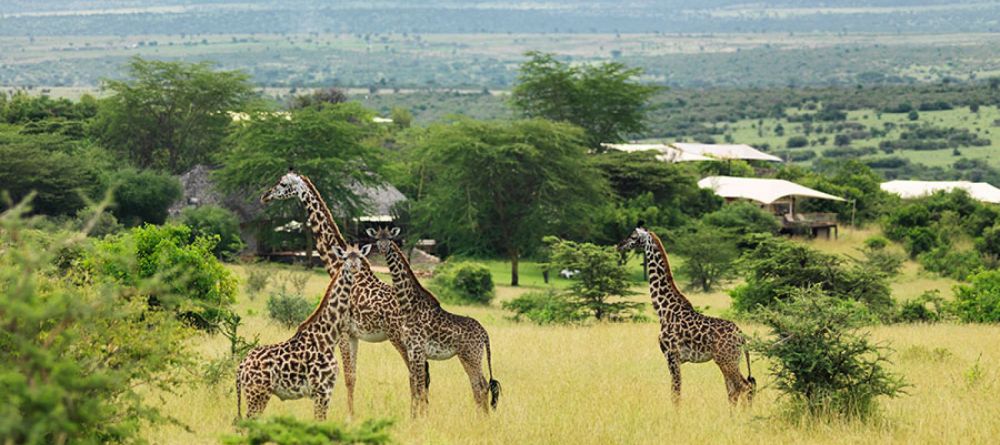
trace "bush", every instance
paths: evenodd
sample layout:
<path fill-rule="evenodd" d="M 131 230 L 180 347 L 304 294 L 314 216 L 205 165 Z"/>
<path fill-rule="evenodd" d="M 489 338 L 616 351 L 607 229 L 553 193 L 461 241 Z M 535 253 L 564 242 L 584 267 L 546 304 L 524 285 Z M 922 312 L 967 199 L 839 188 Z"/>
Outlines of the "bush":
<path fill-rule="evenodd" d="M 639 303 L 621 300 L 621 298 L 633 294 L 627 271 L 620 262 L 620 256 L 613 247 L 599 246 L 588 243 L 578 243 L 559 239 L 555 237 L 547 237 L 543 240 L 551 247 L 551 263 L 559 270 L 566 269 L 579 272 L 573 276 L 573 281 L 568 290 L 569 295 L 580 310 L 600 320 L 635 320 L 639 315 L 634 312 L 643 305 Z M 618 301 L 611 300 L 618 297 Z"/>
<path fill-rule="evenodd" d="M 82 443 L 142 443 L 141 430 L 171 419 L 159 410 L 157 400 L 148 396 L 151 391 L 181 389 L 186 382 L 184 368 L 192 363 L 193 355 L 185 348 L 192 333 L 167 312 L 151 310 L 144 300 L 135 298 L 133 289 L 112 283 L 96 286 L 55 269 L 54 251 L 43 246 L 77 246 L 86 252 L 91 248 L 80 233 L 41 234 L 46 238 L 44 244 L 23 232 L 24 205 L 0 215 L 0 373 L 0 441 L 14 444 Z M 121 252 L 120 262 L 134 261 L 129 252 Z"/>
<path fill-rule="evenodd" d="M 214 329 L 221 316 L 235 300 L 237 282 L 235 278 L 214 255 L 214 240 L 202 237 L 192 238 L 190 228 L 182 225 L 168 225 L 162 226 L 144 225 L 119 234 L 108 236 L 97 242 L 93 253 L 83 260 L 82 265 L 95 280 L 110 282 L 143 290 L 151 304 L 170 308 L 199 328 Z"/>
<path fill-rule="evenodd" d="M 144 223 L 163 224 L 168 216 L 168 208 L 175 202 L 182 197 L 182 188 L 180 182 L 169 174 L 146 170 L 124 169 L 114 174 L 110 183 L 115 187 L 114 196 L 115 205 L 111 211 L 120 221 L 128 226 L 137 226 Z"/>
<path fill-rule="evenodd" d="M 502 307 L 507 310 L 514 312 L 513 320 L 521 322 L 523 317 L 540 325 L 549 324 L 567 324 L 585 320 L 589 315 L 581 311 L 580 305 L 571 300 L 568 295 L 549 290 L 541 292 L 530 292 L 521 295 L 512 300 L 503 302 Z"/>
<path fill-rule="evenodd" d="M 283 327 L 287 329 L 298 325 L 307 319 L 314 309 L 314 305 L 305 298 L 300 295 L 283 291 L 279 291 L 269 296 L 266 304 L 269 317 Z"/>
<path fill-rule="evenodd" d="M 971 250 L 959 250 L 952 247 L 944 246 L 940 246 L 920 255 L 918 258 L 922 266 L 926 269 L 957 280 L 964 281 L 972 274 L 984 266 L 983 262 L 978 253 Z"/>
<path fill-rule="evenodd" d="M 902 267 L 905 257 L 895 253 L 888 248 L 889 242 L 886 238 L 879 236 L 874 236 L 865 240 L 865 246 L 861 250 L 865 257 L 862 263 L 864 266 L 880 272 L 890 277 L 897 275 Z"/>
<path fill-rule="evenodd" d="M 460 304 L 489 304 L 494 295 L 494 285 L 490 271 L 486 266 L 480 263 L 468 262 L 447 262 L 435 269 L 434 283 L 437 296 L 445 301 Z"/>
<path fill-rule="evenodd" d="M 915 299 L 904 302 L 900 307 L 896 320 L 898 322 L 910 323 L 921 322 L 928 323 L 941 321 L 945 314 L 945 303 L 937 290 L 930 290 L 925 292 Z"/>
<path fill-rule="evenodd" d="M 238 436 L 225 436 L 221 442 L 226 445 L 255 445 L 259 444 L 294 445 L 357 444 L 368 445 L 377 445 L 393 443 L 387 429 L 393 424 L 388 420 L 367 420 L 355 427 L 346 427 L 333 422 L 314 423 L 297 420 L 291 417 L 277 417 L 264 420 L 247 419 L 238 424 L 243 433 Z"/>
<path fill-rule="evenodd" d="M 687 278 L 691 286 L 699 288 L 706 293 L 717 286 L 722 282 L 734 276 L 736 271 L 734 264 L 739 255 L 736 243 L 729 234 L 720 229 L 705 225 L 699 225 L 692 231 L 677 237 L 673 251 L 686 259 L 678 269 L 679 273 Z"/>
<path fill-rule="evenodd" d="M 705 224 L 725 230 L 735 235 L 744 235 L 754 233 L 767 233 L 774 234 L 778 232 L 781 226 L 774 216 L 751 203 L 742 201 L 724 205 L 721 209 L 705 215 L 702 220 Z"/>
<path fill-rule="evenodd" d="M 805 136 L 793 136 L 787 139 L 786 146 L 788 148 L 799 148 L 808 146 L 809 142 Z"/>
<path fill-rule="evenodd" d="M 986 228 L 983 232 L 982 236 L 976 240 L 976 247 L 979 252 L 985 256 L 996 258 L 1000 258 L 1000 222 L 990 227 Z"/>
<path fill-rule="evenodd" d="M 250 299 L 255 299 L 258 294 L 265 290 L 271 278 L 271 272 L 262 267 L 254 265 L 247 265 L 246 268 L 247 277 L 245 283 L 245 289 L 246 293 Z"/>
<path fill-rule="evenodd" d="M 214 250 L 216 257 L 220 258 L 231 259 L 245 247 L 239 232 L 239 220 L 233 212 L 219 206 L 206 206 L 185 208 L 181 213 L 179 220 L 183 224 L 191 228 L 193 236 L 217 237 L 218 241 Z"/>
<path fill-rule="evenodd" d="M 954 311 L 961 320 L 967 322 L 993 323 L 1000 322 L 1000 270 L 992 270 L 978 273 L 970 277 L 970 284 L 956 286 L 955 293 Z"/>
<path fill-rule="evenodd" d="M 870 343 L 866 335 L 856 329 L 869 321 L 869 315 L 862 305 L 826 295 L 818 286 L 795 290 L 789 298 L 761 312 L 757 318 L 770 329 L 774 341 L 755 340 L 752 344 L 757 351 L 770 360 L 775 386 L 789 399 L 792 414 L 815 416 L 837 416 L 850 419 L 866 419 L 876 412 L 878 396 L 898 396 L 905 384 L 901 378 L 889 372 L 885 367 L 889 363 L 888 350 Z"/>
<path fill-rule="evenodd" d="M 760 241 L 754 249 L 744 253 L 737 263 L 745 270 L 746 283 L 731 291 L 734 309 L 744 312 L 754 312 L 764 308 L 771 307 L 800 293 L 803 289 L 815 286 L 833 298 L 861 303 L 882 319 L 891 318 L 893 305 L 886 277 L 883 273 L 868 268 L 863 264 L 847 264 L 838 256 L 824 253 L 798 243 L 778 238 L 767 238 Z"/>
<path fill-rule="evenodd" d="M 3 141 L 0 146 L 0 193 L 6 191 L 14 202 L 18 202 L 28 197 L 32 192 L 36 194 L 32 202 L 33 211 L 41 214 L 52 215 L 72 215 L 86 206 L 85 197 L 93 197 L 99 194 L 100 184 L 98 166 L 78 153 L 72 154 L 51 150 L 42 143 L 33 141 L 22 143 Z M 0 210 L 6 209 L 6 203 L 0 200 Z"/>

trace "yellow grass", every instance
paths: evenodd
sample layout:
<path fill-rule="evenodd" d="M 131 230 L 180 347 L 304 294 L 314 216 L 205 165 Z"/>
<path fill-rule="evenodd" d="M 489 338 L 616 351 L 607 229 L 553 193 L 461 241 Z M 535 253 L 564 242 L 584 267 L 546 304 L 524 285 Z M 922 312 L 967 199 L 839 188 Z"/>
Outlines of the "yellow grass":
<path fill-rule="evenodd" d="M 537 326 L 510 322 L 501 308 L 450 307 L 455 312 L 471 315 L 482 321 L 491 334 L 494 371 L 504 390 L 498 411 L 489 417 L 475 414 L 467 378 L 456 360 L 431 363 L 430 416 L 417 421 L 408 418 L 408 384 L 400 356 L 387 344 L 361 343 L 357 396 L 358 419 L 384 417 L 397 419 L 392 435 L 401 443 L 455 444 L 523 444 L 572 443 L 576 444 L 713 443 L 993 443 L 1000 434 L 1000 378 L 998 374 L 1000 326 L 952 325 L 900 325 L 874 328 L 873 337 L 897 349 L 895 369 L 912 384 L 906 396 L 884 401 L 884 420 L 873 424 L 840 422 L 794 425 L 780 418 L 780 406 L 764 361 L 755 357 L 754 374 L 761 386 L 756 404 L 750 409 L 733 410 L 727 405 L 722 377 L 713 364 L 684 364 L 683 400 L 680 408 L 671 405 L 668 370 L 656 344 L 657 323 L 605 324 L 583 327 Z M 215 443 L 220 435 L 234 432 L 231 422 L 236 414 L 233 383 L 227 380 L 214 387 L 191 389 L 176 395 L 155 395 L 167 412 L 179 418 L 191 431 L 171 426 L 147 431 L 148 440 L 158 444 Z M 266 321 L 263 296 L 254 301 L 241 300 L 237 310 L 246 317 L 245 334 L 259 333 L 263 342 L 281 341 L 292 333 Z M 291 415 L 304 420 L 312 418 L 309 400 L 283 402 L 273 397 L 265 415 Z M 197 339 L 197 349 L 209 357 L 221 357 L 228 348 L 224 339 L 217 336 Z M 346 402 L 342 382 L 338 381 L 329 418 L 344 420 Z M 725 294 L 691 294 L 696 305 L 724 309 Z M 319 292 L 326 282 L 322 273 L 310 274 L 309 293 Z M 522 290 L 499 287 L 499 299 L 512 298 Z M 978 359 L 982 372 L 979 378 L 968 376 Z M 759 326 L 742 324 L 747 331 L 759 331 Z"/>

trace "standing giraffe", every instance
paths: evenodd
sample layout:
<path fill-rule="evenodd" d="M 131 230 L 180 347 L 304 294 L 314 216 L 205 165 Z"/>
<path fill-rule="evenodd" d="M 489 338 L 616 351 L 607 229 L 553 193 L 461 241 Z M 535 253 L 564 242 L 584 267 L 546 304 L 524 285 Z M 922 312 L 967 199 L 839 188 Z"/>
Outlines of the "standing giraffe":
<path fill-rule="evenodd" d="M 392 276 L 393 284 L 406 329 L 407 360 L 409 364 L 411 393 L 411 412 L 414 416 L 425 410 L 428 402 L 426 381 L 427 360 L 447 360 L 457 355 L 469 377 L 475 402 L 487 413 L 487 392 L 490 396 L 490 407 L 496 409 L 501 389 L 499 382 L 493 379 L 489 336 L 481 324 L 472 318 L 457 315 L 444 310 L 436 298 L 419 283 L 402 251 L 394 241 L 400 232 L 399 228 L 381 228 L 377 230 L 369 228 L 366 232 L 374 240 L 379 251 L 384 255 Z M 481 370 L 484 349 L 489 373 L 488 383 Z"/>
<path fill-rule="evenodd" d="M 379 279 L 369 270 L 364 270 L 356 278 L 351 293 L 351 314 L 349 327 L 338 343 L 342 355 L 349 416 L 353 416 L 358 340 L 369 342 L 380 342 L 388 340 L 406 361 L 406 349 L 403 344 L 402 320 L 392 287 Z M 343 250 L 347 245 L 327 205 L 312 182 L 307 177 L 290 170 L 270 189 L 259 199 L 265 204 L 273 200 L 297 198 L 308 212 L 309 225 L 316 240 L 316 249 L 323 261 L 325 269 L 332 278 L 341 267 L 341 262 L 333 253 L 333 247 L 338 246 Z"/>
<path fill-rule="evenodd" d="M 640 248 L 644 250 L 648 263 L 648 278 L 652 304 L 660 320 L 659 346 L 668 363 L 672 379 L 673 401 L 679 402 L 681 387 L 680 364 L 687 362 L 700 363 L 714 360 L 721 370 L 727 386 L 729 401 L 735 405 L 741 394 L 746 393 L 747 404 L 751 404 L 756 383 L 751 374 L 749 353 L 746 349 L 745 340 L 741 331 L 733 322 L 700 314 L 678 289 L 673 279 L 666 253 L 658 236 L 642 227 L 641 221 L 631 235 L 618 244 L 617 249 L 623 251 Z M 745 353 L 749 375 L 744 379 L 739 369 L 741 352 Z"/>
<path fill-rule="evenodd" d="M 314 419 L 325 420 L 336 377 L 337 367 L 334 351 L 338 340 L 349 325 L 350 309 L 350 292 L 355 282 L 356 275 L 369 267 L 365 257 L 371 249 L 371 245 L 367 245 L 358 250 L 353 248 L 345 250 L 336 245 L 332 252 L 343 264 L 336 277 L 331 280 L 322 299 L 310 317 L 300 325 L 292 338 L 278 344 L 256 347 L 249 352 L 238 367 L 236 383 L 238 418 L 242 417 L 241 410 L 242 389 L 247 391 L 247 415 L 251 418 L 257 417 L 265 408 L 272 394 L 283 400 L 298 399 L 309 396 L 314 401 Z"/>

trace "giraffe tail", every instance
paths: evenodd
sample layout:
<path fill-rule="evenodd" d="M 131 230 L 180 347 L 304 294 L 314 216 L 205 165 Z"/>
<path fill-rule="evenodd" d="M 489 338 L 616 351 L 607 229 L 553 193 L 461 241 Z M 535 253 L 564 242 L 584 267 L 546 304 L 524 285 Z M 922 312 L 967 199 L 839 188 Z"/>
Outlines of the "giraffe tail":
<path fill-rule="evenodd" d="M 751 391 L 754 391 L 756 388 L 756 380 L 752 375 L 752 371 L 750 359 L 749 350 L 745 348 L 744 353 L 746 358 L 748 369 L 748 375 L 747 379 L 751 386 Z"/>
<path fill-rule="evenodd" d="M 502 388 L 499 381 L 495 380 L 492 373 L 491 355 L 490 342 L 488 336 L 485 345 L 486 355 L 489 374 L 489 390 L 491 397 L 490 403 L 493 410 L 497 410 L 496 409 Z"/>
<path fill-rule="evenodd" d="M 242 384 L 241 386 L 242 363 L 238 368 L 235 382 L 237 399 L 237 410 L 238 414 L 236 420 L 237 421 L 242 419 L 241 407 L 242 403 L 241 399 L 242 397 Z"/>

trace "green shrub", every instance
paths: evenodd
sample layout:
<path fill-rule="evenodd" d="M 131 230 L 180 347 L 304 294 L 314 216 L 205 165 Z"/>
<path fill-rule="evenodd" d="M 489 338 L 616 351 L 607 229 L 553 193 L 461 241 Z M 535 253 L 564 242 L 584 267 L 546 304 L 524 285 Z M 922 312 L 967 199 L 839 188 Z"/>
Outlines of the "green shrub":
<path fill-rule="evenodd" d="M 351 444 L 374 445 L 388 444 L 392 442 L 388 430 L 392 423 L 388 420 L 367 420 L 355 427 L 347 427 L 331 422 L 320 423 L 301 421 L 291 417 L 275 417 L 263 420 L 247 419 L 239 423 L 242 434 L 226 436 L 221 440 L 224 445 L 256 445 L 263 444 L 286 445 L 308 445 Z"/>
<path fill-rule="evenodd" d="M 899 311 L 896 318 L 897 322 L 911 323 L 920 322 L 928 323 L 941 321 L 944 316 L 944 301 L 937 290 L 923 292 L 918 298 L 907 301 L 900 305 Z"/>
<path fill-rule="evenodd" d="M 137 226 L 145 223 L 162 224 L 166 221 L 168 214 L 168 208 L 175 202 L 182 197 L 182 188 L 180 182 L 169 174 L 148 170 L 137 170 L 129 168 L 118 171 L 111 177 L 111 183 L 114 188 L 114 205 L 112 212 L 118 220 L 129 226 Z"/>
<path fill-rule="evenodd" d="M 245 283 L 245 290 L 247 295 L 251 300 L 257 298 L 255 297 L 265 290 L 271 278 L 271 272 L 268 270 L 262 267 L 254 265 L 247 265 L 246 267 L 247 277 Z"/>
<path fill-rule="evenodd" d="M 214 250 L 215 254 L 219 258 L 231 259 L 245 247 L 239 232 L 239 221 L 235 213 L 220 207 L 207 205 L 198 207 L 188 207 L 182 211 L 179 219 L 181 223 L 191 228 L 193 236 L 218 237 L 218 241 Z"/>
<path fill-rule="evenodd" d="M 890 277 L 898 274 L 905 260 L 904 256 L 895 253 L 888 248 L 889 242 L 886 238 L 879 236 L 874 236 L 865 240 L 865 247 L 860 250 L 865 257 L 861 264 L 864 266 L 880 272 Z"/>
<path fill-rule="evenodd" d="M 192 238 L 190 228 L 182 225 L 168 225 L 162 226 L 144 225 L 116 235 L 108 236 L 96 242 L 94 252 L 82 261 L 84 267 L 94 279 L 143 289 L 152 304 L 168 307 L 201 328 L 214 329 L 221 316 L 235 300 L 237 282 L 235 278 L 214 255 L 214 240 L 202 237 Z"/>
<path fill-rule="evenodd" d="M 800 293 L 802 289 L 816 286 L 833 298 L 863 303 L 872 313 L 887 320 L 892 316 L 893 303 L 885 274 L 871 269 L 860 263 L 847 263 L 838 256 L 824 253 L 799 243 L 783 239 L 769 237 L 760 241 L 754 249 L 744 253 L 738 262 L 745 273 L 745 283 L 731 291 L 734 309 L 744 312 L 753 312 L 776 304 Z"/>
<path fill-rule="evenodd" d="M 280 291 L 270 295 L 266 304 L 269 318 L 285 328 L 291 328 L 298 325 L 307 319 L 314 309 L 314 305 L 305 298 L 297 294 Z"/>
<path fill-rule="evenodd" d="M 169 413 L 160 412 L 158 400 L 148 397 L 150 392 L 162 390 L 182 390 L 186 382 L 186 367 L 192 364 L 193 354 L 186 349 L 192 332 L 168 312 L 151 310 L 144 300 L 135 298 L 133 289 L 112 283 L 94 285 L 58 270 L 55 265 L 54 251 L 43 246 L 70 246 L 87 239 L 80 233 L 47 234 L 44 245 L 23 231 L 23 205 L 0 215 L 0 420 L 0 442 L 14 444 L 50 444 L 142 443 L 142 430 L 170 420 Z M 129 252 L 122 252 L 121 262 L 134 261 Z M 85 241 L 79 248 L 88 251 L 93 247 Z"/>
<path fill-rule="evenodd" d="M 952 247 L 940 246 L 920 255 L 918 259 L 925 269 L 949 277 L 962 281 L 966 281 L 969 276 L 984 266 L 983 262 L 980 256 L 976 251 L 968 250 L 959 250 Z"/>
<path fill-rule="evenodd" d="M 941 244 L 938 234 L 931 227 L 915 227 L 907 231 L 904 245 L 911 258 L 917 258 L 920 254 L 932 250 Z"/>
<path fill-rule="evenodd" d="M 736 235 L 745 235 L 753 233 L 777 233 L 780 228 L 780 224 L 773 215 L 763 210 L 756 205 L 748 202 L 736 202 L 725 205 L 715 212 L 706 214 L 702 220 L 705 224 L 726 230 Z"/>
<path fill-rule="evenodd" d="M 502 302 L 502 307 L 514 313 L 513 320 L 522 322 L 522 317 L 540 325 L 549 324 L 567 324 L 585 320 L 589 315 L 581 311 L 580 305 L 571 300 L 568 295 L 550 290 L 540 292 L 528 292 L 508 301 Z"/>
<path fill-rule="evenodd" d="M 437 296 L 445 301 L 460 304 L 489 304 L 494 295 L 494 285 L 490 271 L 484 264 L 472 262 L 447 262 L 435 269 L 434 283 Z"/>
<path fill-rule="evenodd" d="M 619 321 L 624 320 L 633 320 L 641 316 L 636 312 L 643 304 L 622 299 L 633 294 L 627 271 L 620 261 L 620 256 L 613 247 L 567 241 L 552 237 L 547 237 L 543 240 L 551 247 L 551 261 L 555 269 L 577 271 L 567 292 L 579 309 L 599 320 Z"/>
<path fill-rule="evenodd" d="M 995 323 L 1000 321 L 1000 269 L 981 272 L 971 276 L 969 285 L 958 285 L 955 289 L 955 300 L 953 306 L 955 312 L 962 321 L 969 322 Z"/>
<path fill-rule="evenodd" d="M 1000 222 L 990 227 L 986 228 L 982 233 L 982 236 L 976 240 L 976 247 L 979 252 L 985 256 L 995 258 L 1000 258 Z"/>
<path fill-rule="evenodd" d="M 691 286 L 699 288 L 706 293 L 736 274 L 735 262 L 739 255 L 736 243 L 728 233 L 715 227 L 704 225 L 698 225 L 691 231 L 677 237 L 673 247 L 675 253 L 684 257 L 685 261 L 677 269 L 679 274 L 687 278 Z"/>
<path fill-rule="evenodd" d="M 752 344 L 757 351 L 769 359 L 776 388 L 788 399 L 792 414 L 821 417 L 836 416 L 851 419 L 865 419 L 877 412 L 877 397 L 885 396 L 894 397 L 900 394 L 905 384 L 901 378 L 889 372 L 885 367 L 889 363 L 888 350 L 870 343 L 866 335 L 856 329 L 869 321 L 869 315 L 862 305 L 827 295 L 817 286 L 794 291 L 787 299 L 759 313 L 757 318 L 770 329 L 772 340 L 755 340 Z"/>

